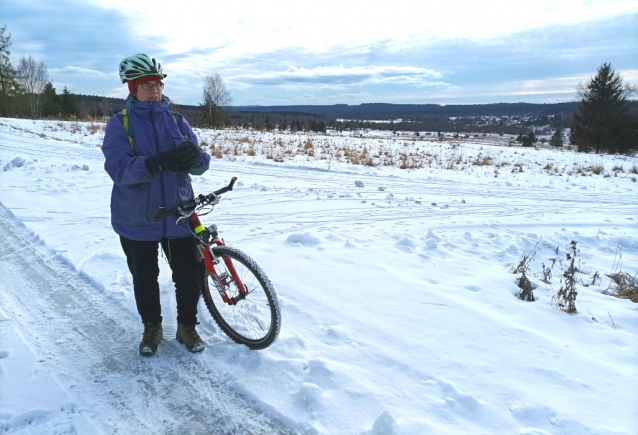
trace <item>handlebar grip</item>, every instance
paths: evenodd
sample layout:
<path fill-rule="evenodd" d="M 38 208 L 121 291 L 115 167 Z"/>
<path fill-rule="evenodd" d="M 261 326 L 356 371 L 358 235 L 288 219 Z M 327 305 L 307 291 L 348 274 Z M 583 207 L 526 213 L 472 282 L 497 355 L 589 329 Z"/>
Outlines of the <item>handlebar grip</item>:
<path fill-rule="evenodd" d="M 156 211 L 152 217 L 151 219 L 153 223 L 155 223 L 166 218 L 175 214 L 177 210 L 176 208 L 166 211 L 164 206 L 160 206 Z"/>
<path fill-rule="evenodd" d="M 229 185 L 214 192 L 214 194 L 218 196 L 225 193 L 233 190 L 233 187 L 237 179 L 237 177 L 232 177 L 231 181 L 230 181 Z"/>
<path fill-rule="evenodd" d="M 155 212 L 152 217 L 151 219 L 153 223 L 155 223 L 160 220 L 160 215 L 165 211 L 165 207 L 164 206 L 160 206 Z"/>

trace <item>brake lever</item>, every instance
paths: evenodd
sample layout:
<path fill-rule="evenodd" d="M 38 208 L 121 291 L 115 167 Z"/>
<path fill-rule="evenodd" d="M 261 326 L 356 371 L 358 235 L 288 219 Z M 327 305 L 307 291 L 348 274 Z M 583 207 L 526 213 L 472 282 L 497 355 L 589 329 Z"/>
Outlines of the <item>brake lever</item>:
<path fill-rule="evenodd" d="M 181 207 L 177 207 L 178 212 L 179 216 L 176 220 L 176 224 L 179 224 L 184 221 L 188 220 L 190 216 L 194 213 L 195 209 L 195 206 L 191 207 L 193 208 L 187 209 Z"/>

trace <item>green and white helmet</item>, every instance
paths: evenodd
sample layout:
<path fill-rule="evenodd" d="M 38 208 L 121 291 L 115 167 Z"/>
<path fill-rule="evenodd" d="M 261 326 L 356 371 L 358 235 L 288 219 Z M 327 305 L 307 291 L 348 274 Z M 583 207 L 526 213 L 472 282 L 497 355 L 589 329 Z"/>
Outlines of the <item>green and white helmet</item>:
<path fill-rule="evenodd" d="M 158 76 L 164 79 L 167 75 L 163 73 L 162 67 L 159 61 L 152 57 L 145 54 L 140 53 L 126 58 L 120 62 L 119 75 L 123 83 L 144 76 Z"/>

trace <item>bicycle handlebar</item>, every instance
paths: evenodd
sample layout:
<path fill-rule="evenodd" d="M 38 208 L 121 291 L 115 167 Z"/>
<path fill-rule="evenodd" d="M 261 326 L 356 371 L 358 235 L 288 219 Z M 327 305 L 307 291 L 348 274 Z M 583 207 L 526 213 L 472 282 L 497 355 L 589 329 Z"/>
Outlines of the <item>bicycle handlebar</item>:
<path fill-rule="evenodd" d="M 215 195 L 218 196 L 233 190 L 233 187 L 237 179 L 237 177 L 232 177 L 232 178 L 228 186 L 222 188 L 214 192 Z"/>
<path fill-rule="evenodd" d="M 180 207 L 177 207 L 166 211 L 164 206 L 161 206 L 156 210 L 151 219 L 153 223 L 155 223 L 166 218 L 167 217 L 180 214 L 185 215 L 189 215 L 194 211 L 197 206 L 211 204 L 216 204 L 219 196 L 232 190 L 237 179 L 237 177 L 232 177 L 230 183 L 226 186 L 217 190 L 210 194 L 206 195 L 201 194 L 194 198 L 190 201 Z"/>

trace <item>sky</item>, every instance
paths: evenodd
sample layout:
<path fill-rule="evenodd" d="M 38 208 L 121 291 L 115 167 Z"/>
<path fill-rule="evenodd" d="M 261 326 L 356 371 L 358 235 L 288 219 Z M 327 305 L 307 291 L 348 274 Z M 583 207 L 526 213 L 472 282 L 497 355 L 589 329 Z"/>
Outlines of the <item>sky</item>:
<path fill-rule="evenodd" d="M 533 2 L 491 1 L 394 1 L 390 3 L 354 1 L 292 2 L 215 2 L 199 0 L 136 2 L 125 0 L 29 0 L 1 0 L 0 25 L 6 25 L 12 41 L 11 60 L 15 66 L 22 55 L 45 63 L 58 93 L 65 86 L 76 93 L 124 98 L 129 93 L 118 77 L 118 64 L 123 58 L 141 52 L 158 58 L 167 74 L 165 93 L 178 104 L 199 104 L 202 100 L 203 77 L 217 72 L 225 81 L 234 105 L 295 105 L 383 103 L 440 104 L 471 104 L 509 102 L 551 103 L 576 100 L 576 85 L 588 82 L 602 63 L 607 62 L 629 83 L 638 86 L 638 3 L 634 0 L 538 0 Z"/>

